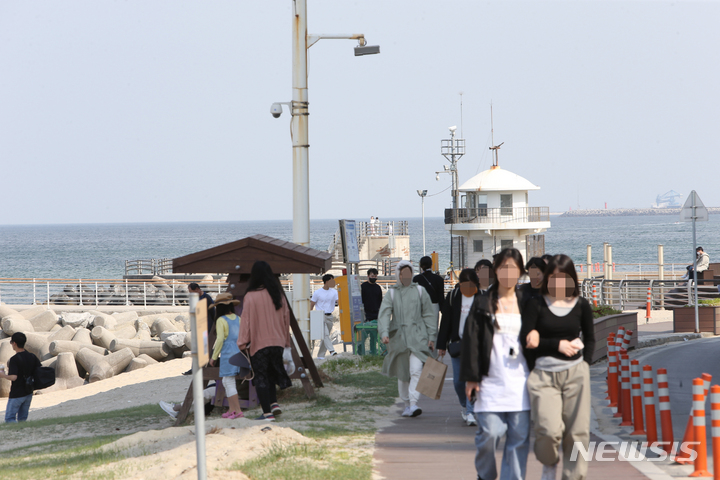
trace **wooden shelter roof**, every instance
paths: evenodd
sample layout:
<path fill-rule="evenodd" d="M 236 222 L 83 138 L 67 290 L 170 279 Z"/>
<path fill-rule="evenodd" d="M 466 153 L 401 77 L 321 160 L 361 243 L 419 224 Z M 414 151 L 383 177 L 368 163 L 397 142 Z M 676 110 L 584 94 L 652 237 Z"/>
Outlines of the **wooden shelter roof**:
<path fill-rule="evenodd" d="M 269 263 L 274 273 L 279 274 L 299 273 L 314 274 L 320 274 L 330 269 L 332 264 L 332 253 L 322 251 L 263 235 L 255 235 L 246 238 L 173 259 L 173 273 L 214 273 L 249 274 L 255 261 L 262 260 Z"/>

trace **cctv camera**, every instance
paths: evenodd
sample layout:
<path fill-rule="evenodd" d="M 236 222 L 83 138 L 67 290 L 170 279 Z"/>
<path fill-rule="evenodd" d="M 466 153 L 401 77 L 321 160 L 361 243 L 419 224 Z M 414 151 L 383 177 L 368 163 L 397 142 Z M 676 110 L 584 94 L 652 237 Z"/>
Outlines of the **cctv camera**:
<path fill-rule="evenodd" d="M 279 103 L 273 103 L 271 106 L 270 112 L 274 118 L 278 118 L 281 116 L 282 112 L 282 105 Z"/>
<path fill-rule="evenodd" d="M 436 181 L 439 181 L 440 179 L 439 174 L 436 174 Z"/>
<path fill-rule="evenodd" d="M 455 132 L 457 128 L 457 126 L 453 126 L 449 127 L 450 132 Z"/>

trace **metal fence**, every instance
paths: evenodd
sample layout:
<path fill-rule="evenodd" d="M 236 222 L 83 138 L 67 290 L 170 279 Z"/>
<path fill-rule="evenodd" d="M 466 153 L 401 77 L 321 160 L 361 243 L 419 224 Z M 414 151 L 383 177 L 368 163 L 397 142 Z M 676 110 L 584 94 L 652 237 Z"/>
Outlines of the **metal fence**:
<path fill-rule="evenodd" d="M 584 279 L 581 285 L 581 295 L 592 302 L 596 301 L 598 305 L 607 305 L 620 310 L 624 310 L 645 307 L 650 293 L 651 306 L 653 309 L 679 306 L 694 305 L 693 282 L 679 279 L 665 280 L 650 279 L 638 280 L 608 280 L 601 278 Z M 698 300 L 712 299 L 720 297 L 717 280 L 698 280 Z"/>
<path fill-rule="evenodd" d="M 163 258 L 159 259 L 147 259 L 125 260 L 125 275 L 141 275 L 145 274 L 162 275 L 172 273 L 172 259 L 168 258 Z"/>

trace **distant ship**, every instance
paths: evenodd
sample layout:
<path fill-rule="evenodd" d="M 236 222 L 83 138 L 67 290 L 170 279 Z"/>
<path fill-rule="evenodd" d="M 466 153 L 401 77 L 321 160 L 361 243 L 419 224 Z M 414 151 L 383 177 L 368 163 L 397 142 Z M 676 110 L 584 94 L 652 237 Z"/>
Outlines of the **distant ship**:
<path fill-rule="evenodd" d="M 656 203 L 652 204 L 652 208 L 658 209 L 673 208 L 679 208 L 682 206 L 680 202 L 683 196 L 683 195 L 678 193 L 673 190 L 671 190 L 661 195 L 656 196 Z"/>

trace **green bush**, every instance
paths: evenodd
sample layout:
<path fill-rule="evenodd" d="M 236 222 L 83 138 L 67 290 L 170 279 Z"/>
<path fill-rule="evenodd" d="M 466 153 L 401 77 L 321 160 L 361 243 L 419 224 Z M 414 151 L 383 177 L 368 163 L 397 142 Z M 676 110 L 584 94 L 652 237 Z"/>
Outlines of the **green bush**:
<path fill-rule="evenodd" d="M 622 311 L 615 309 L 610 306 L 604 305 L 598 305 L 597 307 L 593 307 L 593 314 L 595 319 L 606 316 L 620 314 L 622 313 Z"/>

